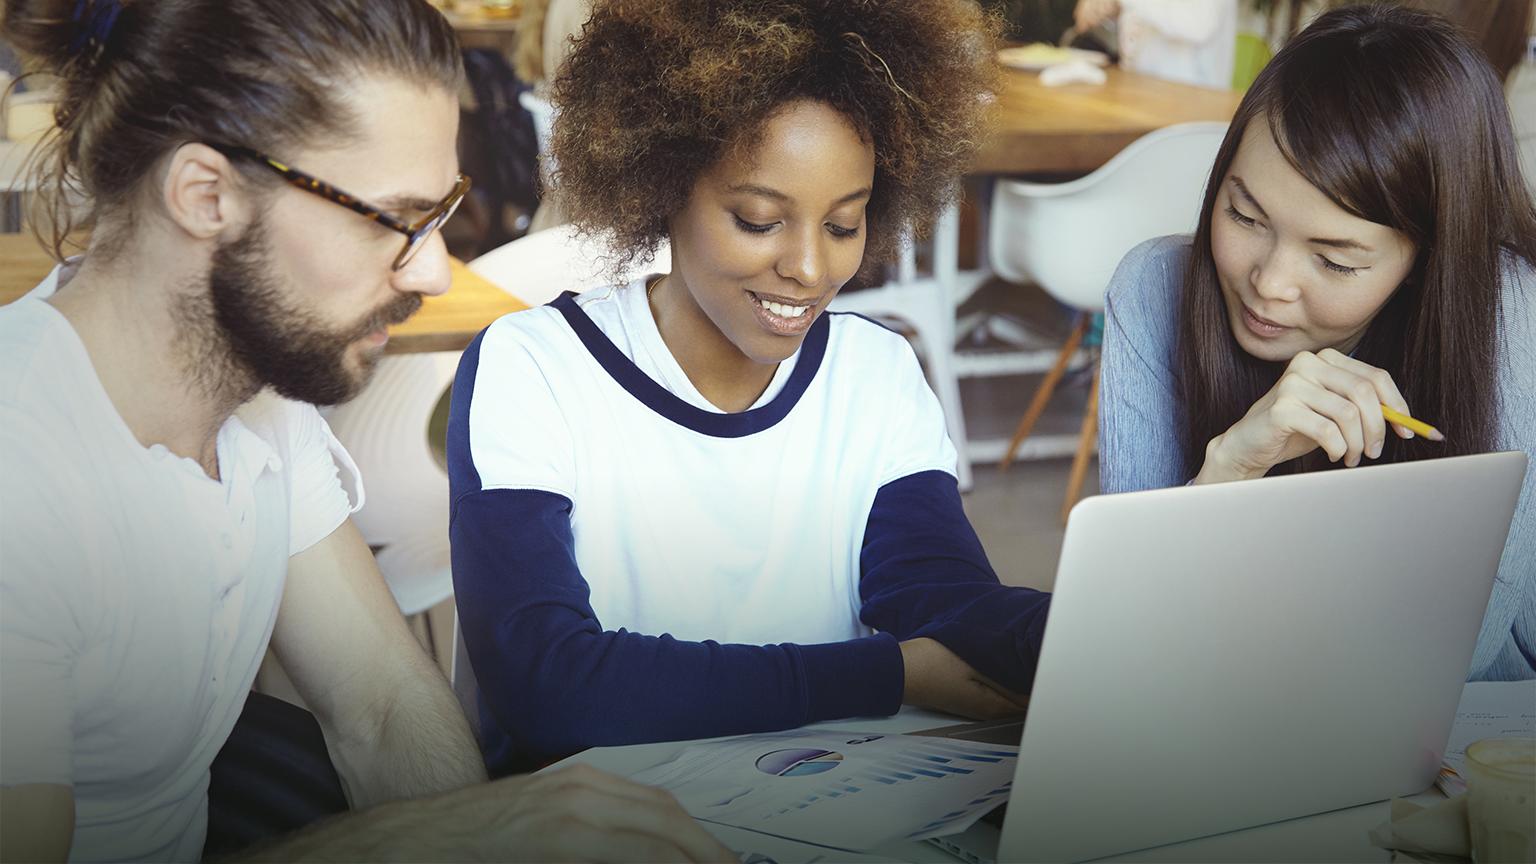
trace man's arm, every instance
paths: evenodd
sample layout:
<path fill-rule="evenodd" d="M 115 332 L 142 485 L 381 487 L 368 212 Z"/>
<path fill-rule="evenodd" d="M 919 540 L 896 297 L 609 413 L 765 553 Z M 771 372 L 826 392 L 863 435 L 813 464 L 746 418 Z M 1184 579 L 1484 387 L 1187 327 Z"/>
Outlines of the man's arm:
<path fill-rule="evenodd" d="M 71 847 L 74 822 L 74 803 L 71 787 L 51 783 L 0 787 L 0 862 L 64 862 Z"/>
<path fill-rule="evenodd" d="M 582 764 L 555 773 L 515 776 L 433 798 L 392 803 L 361 813 L 336 816 L 270 844 L 257 846 L 236 855 L 238 861 L 438 861 L 735 862 L 739 859 L 708 835 L 667 792 L 620 779 Z"/>
<path fill-rule="evenodd" d="M 410 633 L 360 534 L 348 520 L 322 542 L 292 557 L 272 645 L 301 695 L 315 712 L 354 810 L 238 856 L 255 860 L 733 861 L 734 857 L 711 838 L 665 793 L 584 768 L 487 784 L 481 755 L 447 682 Z"/>
<path fill-rule="evenodd" d="M 317 717 L 352 807 L 359 810 L 392 801 L 450 791 L 486 780 L 481 755 L 459 705 L 444 678 L 410 632 L 363 539 L 349 519 L 323 540 L 292 557 L 271 645 L 298 690 Z"/>

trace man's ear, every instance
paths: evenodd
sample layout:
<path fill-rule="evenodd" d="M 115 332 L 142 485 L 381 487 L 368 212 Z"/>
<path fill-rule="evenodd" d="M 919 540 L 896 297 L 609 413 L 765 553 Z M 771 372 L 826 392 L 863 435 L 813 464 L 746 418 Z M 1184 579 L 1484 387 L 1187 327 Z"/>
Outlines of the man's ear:
<path fill-rule="evenodd" d="M 200 239 L 211 239 L 233 226 L 244 226 L 251 216 L 252 206 L 249 187 L 225 155 L 202 143 L 188 143 L 178 148 L 171 156 L 163 187 L 164 200 L 169 217 L 188 234 Z"/>

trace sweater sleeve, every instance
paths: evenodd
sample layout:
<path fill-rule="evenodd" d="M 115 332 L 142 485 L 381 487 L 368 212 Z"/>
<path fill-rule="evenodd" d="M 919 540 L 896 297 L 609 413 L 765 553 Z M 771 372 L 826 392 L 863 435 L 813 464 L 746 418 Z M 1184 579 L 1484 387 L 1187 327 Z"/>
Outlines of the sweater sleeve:
<path fill-rule="evenodd" d="M 861 621 L 901 641 L 923 637 L 934 638 L 982 673 L 1016 692 L 1027 693 L 1031 690 L 1051 595 L 1028 588 L 1001 585 L 990 565 L 979 540 L 964 514 L 955 477 L 943 471 L 926 471 L 889 482 L 878 491 L 869 516 L 861 552 Z"/>
<path fill-rule="evenodd" d="M 1189 249 L 1188 237 L 1168 237 L 1146 242 L 1131 251 L 1120 264 L 1107 290 L 1101 364 L 1099 442 L 1101 491 L 1111 493 L 1178 486 L 1190 479 L 1196 471 L 1185 466 L 1185 426 L 1174 389 L 1174 353 L 1183 276 Z"/>
<path fill-rule="evenodd" d="M 903 683 L 901 655 L 894 639 L 885 635 L 821 645 L 747 645 L 681 641 L 668 636 L 605 630 L 589 603 L 589 590 L 576 565 L 567 499 L 541 490 L 489 490 L 460 498 L 451 524 L 452 566 L 463 635 L 483 698 L 496 723 L 522 751 L 538 758 L 563 755 L 588 747 L 775 731 L 846 716 L 892 714 L 899 709 Z"/>

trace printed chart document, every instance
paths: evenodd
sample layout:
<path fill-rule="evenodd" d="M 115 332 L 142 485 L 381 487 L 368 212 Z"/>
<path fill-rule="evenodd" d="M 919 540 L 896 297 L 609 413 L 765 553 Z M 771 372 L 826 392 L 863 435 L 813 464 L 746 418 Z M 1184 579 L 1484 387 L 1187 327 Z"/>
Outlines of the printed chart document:
<path fill-rule="evenodd" d="M 635 774 L 628 779 L 668 790 L 697 819 L 841 850 L 863 851 L 960 832 L 1007 799 L 1017 759 L 1017 747 L 934 737 L 799 730 L 690 746 L 672 761 Z"/>
<path fill-rule="evenodd" d="M 1536 736 L 1536 679 L 1520 681 L 1496 682 L 1469 682 L 1465 686 L 1436 785 L 1449 797 L 1465 792 L 1465 747 L 1477 741 L 1490 738 Z"/>
<path fill-rule="evenodd" d="M 732 851 L 743 864 L 906 864 L 900 860 L 810 844 L 712 822 L 698 823 L 718 841 Z"/>

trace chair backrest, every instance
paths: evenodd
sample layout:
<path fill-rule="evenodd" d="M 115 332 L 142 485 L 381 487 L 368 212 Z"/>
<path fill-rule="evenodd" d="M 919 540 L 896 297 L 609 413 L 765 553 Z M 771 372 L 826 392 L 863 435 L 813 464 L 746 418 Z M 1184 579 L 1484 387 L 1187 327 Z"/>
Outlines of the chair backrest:
<path fill-rule="evenodd" d="M 428 422 L 439 398 L 452 380 L 461 351 L 391 355 L 381 358 L 368 387 L 352 401 L 324 410 L 331 429 L 351 455 L 362 476 L 366 494 L 363 507 L 351 517 L 369 545 L 386 545 L 402 540 L 425 526 L 441 523 L 446 531 L 449 489 L 447 475 L 436 460 L 427 437 Z"/>
<path fill-rule="evenodd" d="M 565 291 L 581 291 L 609 284 L 620 283 L 650 272 L 666 273 L 671 269 L 670 248 L 664 245 L 651 261 L 638 261 L 622 270 L 615 279 L 608 271 L 608 261 L 612 256 L 601 239 L 580 237 L 572 225 L 561 225 L 522 237 L 476 258 L 467 265 L 469 269 L 530 306 L 544 305 Z"/>
<path fill-rule="evenodd" d="M 1102 311 L 1104 292 L 1122 257 L 1141 242 L 1159 236 L 1193 231 L 1197 223 L 1207 180 L 1228 124 L 1219 122 L 1195 122 L 1166 127 L 1139 138 L 1094 173 L 1067 183 L 1044 184 L 999 180 L 994 191 L 989 239 L 992 269 L 1011 282 L 1036 281 L 1056 299 L 1081 310 Z"/>

